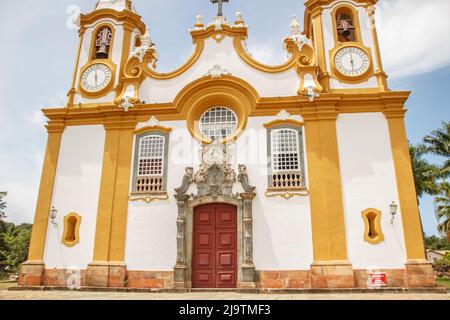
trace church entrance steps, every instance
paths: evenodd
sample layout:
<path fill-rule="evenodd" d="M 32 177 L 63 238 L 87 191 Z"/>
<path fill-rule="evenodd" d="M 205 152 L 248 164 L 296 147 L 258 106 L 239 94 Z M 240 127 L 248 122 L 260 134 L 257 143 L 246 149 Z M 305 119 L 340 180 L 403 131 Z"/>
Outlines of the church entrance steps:
<path fill-rule="evenodd" d="M 178 294 L 197 293 L 227 293 L 250 294 L 289 295 L 296 294 L 389 294 L 447 294 L 448 290 L 444 287 L 426 288 L 391 288 L 369 289 L 354 288 L 342 289 L 343 288 L 335 289 L 214 289 L 154 289 L 132 288 L 126 288 L 84 287 L 77 289 L 71 289 L 64 287 L 15 287 L 8 288 L 8 291 L 52 291 L 97 292 L 112 292 L 135 293 L 153 293 L 157 294 L 162 293 Z"/>

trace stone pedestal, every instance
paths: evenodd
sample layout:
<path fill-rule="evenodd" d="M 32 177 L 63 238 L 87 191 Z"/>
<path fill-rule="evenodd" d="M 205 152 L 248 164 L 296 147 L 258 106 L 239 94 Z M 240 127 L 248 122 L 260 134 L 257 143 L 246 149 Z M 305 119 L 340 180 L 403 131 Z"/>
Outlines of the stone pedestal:
<path fill-rule="evenodd" d="M 45 266 L 43 262 L 35 262 L 29 261 L 22 264 L 19 276 L 19 286 L 24 287 L 30 287 L 43 286 L 44 284 L 45 270 Z"/>
<path fill-rule="evenodd" d="M 187 268 L 186 266 L 178 265 L 174 267 L 174 289 L 186 289 L 187 285 Z"/>
<path fill-rule="evenodd" d="M 406 272 L 406 285 L 411 288 L 418 287 L 436 287 L 436 279 L 432 264 L 425 260 L 421 260 L 419 261 L 409 261 L 405 264 Z"/>
<path fill-rule="evenodd" d="M 85 282 L 88 287 L 126 287 L 126 265 L 124 264 L 93 263 L 88 266 L 86 273 L 86 277 Z"/>
<path fill-rule="evenodd" d="M 349 262 L 345 261 L 327 261 L 323 262 L 314 262 L 311 266 L 311 288 L 354 288 L 355 284 L 353 270 L 352 266 Z"/>

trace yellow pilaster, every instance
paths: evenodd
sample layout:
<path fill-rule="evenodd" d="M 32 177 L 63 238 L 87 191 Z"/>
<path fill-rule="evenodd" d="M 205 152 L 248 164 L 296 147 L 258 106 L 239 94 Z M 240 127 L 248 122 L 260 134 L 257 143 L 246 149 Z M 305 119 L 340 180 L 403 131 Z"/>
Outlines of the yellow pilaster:
<path fill-rule="evenodd" d="M 372 5 L 368 10 L 369 18 L 371 26 L 371 30 L 375 52 L 375 56 L 377 64 L 377 69 L 375 73 L 380 91 L 384 92 L 389 91 L 387 79 L 388 77 L 384 71 L 381 56 L 378 37 L 376 28 L 375 19 L 375 9 Z"/>
<path fill-rule="evenodd" d="M 134 28 L 133 28 L 132 24 L 128 23 L 124 23 L 123 27 L 124 29 L 123 43 L 122 50 L 120 66 L 119 73 L 119 84 L 116 89 L 116 98 L 122 91 L 123 87 L 123 83 L 122 79 L 124 75 L 125 66 L 130 56 L 131 45 L 132 41 L 132 36 Z"/>
<path fill-rule="evenodd" d="M 28 263 L 43 263 L 44 250 L 49 218 L 49 214 L 52 204 L 52 198 L 60 147 L 61 140 L 64 129 L 64 124 L 51 124 L 47 127 L 48 131 L 48 137 L 41 180 L 32 233 L 28 258 Z"/>
<path fill-rule="evenodd" d="M 336 125 L 337 114 L 331 112 L 326 115 L 322 115 L 309 117 L 305 117 L 305 124 L 306 146 L 308 162 L 308 171 L 311 205 L 313 246 L 314 258 L 315 262 L 347 262 L 347 257 L 344 216 L 340 169 L 337 140 Z"/>
<path fill-rule="evenodd" d="M 94 251 L 93 259 L 95 263 L 124 262 L 124 248 L 126 228 L 126 221 L 128 205 L 128 199 L 133 135 L 136 123 L 124 125 L 105 125 L 106 134 L 103 164 L 98 211 Z"/>
<path fill-rule="evenodd" d="M 86 29 L 82 28 L 79 31 L 79 41 L 76 60 L 75 64 L 75 68 L 73 76 L 71 88 L 67 94 L 68 98 L 68 107 L 73 107 L 74 103 L 75 94 L 76 92 L 75 87 L 77 75 L 78 74 L 79 64 L 82 46 L 84 37 L 85 30 Z"/>
<path fill-rule="evenodd" d="M 328 92 L 330 88 L 330 76 L 327 71 L 325 53 L 325 48 L 323 31 L 322 20 L 322 9 L 318 8 L 311 12 L 313 32 L 314 32 L 314 37 L 315 47 L 317 54 L 318 59 L 319 71 L 318 79 L 324 90 L 324 92 Z"/>
<path fill-rule="evenodd" d="M 412 168 L 404 120 L 405 110 L 401 109 L 397 110 L 384 112 L 388 123 L 393 159 L 395 168 L 402 220 L 403 225 L 405 242 L 407 257 L 408 261 L 425 260 L 425 254 L 422 229 L 419 213 L 416 193 Z"/>

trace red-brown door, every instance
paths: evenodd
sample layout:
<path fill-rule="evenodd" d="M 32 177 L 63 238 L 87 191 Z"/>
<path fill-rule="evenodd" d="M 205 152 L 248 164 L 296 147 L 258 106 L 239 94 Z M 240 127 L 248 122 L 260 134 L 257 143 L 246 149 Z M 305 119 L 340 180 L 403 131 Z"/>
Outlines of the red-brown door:
<path fill-rule="evenodd" d="M 237 283 L 237 210 L 235 206 L 223 204 L 211 204 L 195 208 L 194 213 L 193 255 L 192 268 L 192 284 L 194 288 L 235 288 Z"/>

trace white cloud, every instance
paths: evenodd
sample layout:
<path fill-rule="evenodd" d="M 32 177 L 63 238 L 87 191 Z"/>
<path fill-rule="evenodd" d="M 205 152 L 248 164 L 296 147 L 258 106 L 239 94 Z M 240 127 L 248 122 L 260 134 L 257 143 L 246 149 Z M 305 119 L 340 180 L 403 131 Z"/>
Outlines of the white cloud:
<path fill-rule="evenodd" d="M 379 3 L 376 18 L 377 26 L 384 65 L 388 75 L 398 77 L 416 75 L 426 73 L 450 65 L 450 20 L 448 16 L 450 9 L 450 0 L 384 0 Z"/>

